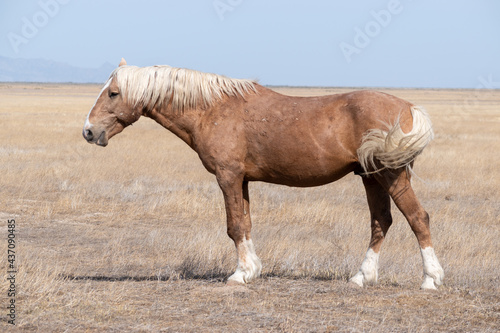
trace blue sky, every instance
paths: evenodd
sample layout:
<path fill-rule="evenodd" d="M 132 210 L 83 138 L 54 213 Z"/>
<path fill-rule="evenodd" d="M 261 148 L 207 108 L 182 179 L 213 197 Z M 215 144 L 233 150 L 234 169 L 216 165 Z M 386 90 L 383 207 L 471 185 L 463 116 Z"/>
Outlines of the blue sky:
<path fill-rule="evenodd" d="M 183 1 L 77 0 L 47 0 L 25 1 L 3 0 L 0 4 L 0 55 L 15 58 L 41 58 L 63 62 L 82 67 L 98 67 L 104 63 L 118 64 L 121 57 L 125 57 L 129 64 L 141 66 L 164 64 L 227 75 L 231 77 L 259 79 L 262 84 L 277 85 L 379 87 L 500 88 L 500 0 L 442 0 L 392 0 L 350 1 L 302 0 L 190 0 Z"/>

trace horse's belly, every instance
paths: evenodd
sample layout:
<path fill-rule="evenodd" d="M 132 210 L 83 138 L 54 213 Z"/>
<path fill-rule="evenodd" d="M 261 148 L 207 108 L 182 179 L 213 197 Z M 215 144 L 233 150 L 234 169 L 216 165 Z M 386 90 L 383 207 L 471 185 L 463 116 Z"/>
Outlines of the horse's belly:
<path fill-rule="evenodd" d="M 299 154 L 291 152 L 275 153 L 264 159 L 262 155 L 255 163 L 247 163 L 246 179 L 249 180 L 261 181 L 292 186 L 304 187 L 324 185 L 339 179 L 355 169 L 356 165 L 356 161 L 350 156 L 323 156 L 317 153 L 305 151 Z"/>

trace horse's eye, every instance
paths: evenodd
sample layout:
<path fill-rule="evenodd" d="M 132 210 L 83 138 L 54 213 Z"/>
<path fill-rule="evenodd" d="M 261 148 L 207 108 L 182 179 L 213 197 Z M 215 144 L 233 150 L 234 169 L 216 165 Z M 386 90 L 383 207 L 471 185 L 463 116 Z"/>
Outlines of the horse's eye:
<path fill-rule="evenodd" d="M 117 96 L 118 94 L 119 96 L 119 92 L 110 92 L 109 97 L 112 98 Z"/>

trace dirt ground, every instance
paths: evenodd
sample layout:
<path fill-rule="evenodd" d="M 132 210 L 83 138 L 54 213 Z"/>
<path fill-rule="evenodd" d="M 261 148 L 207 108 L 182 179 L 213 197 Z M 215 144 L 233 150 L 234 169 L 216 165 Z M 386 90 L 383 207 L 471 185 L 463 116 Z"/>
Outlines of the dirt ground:
<path fill-rule="evenodd" d="M 436 251 L 446 273 L 445 284 L 436 291 L 419 291 L 422 280 L 421 260 L 416 241 L 403 217 L 394 210 L 394 224 L 382 249 L 379 284 L 362 288 L 350 285 L 347 281 L 359 268 L 369 241 L 369 214 L 360 180 L 352 174 L 333 184 L 312 189 L 295 189 L 258 183 L 251 184 L 253 235 L 257 253 L 264 263 L 263 276 L 245 286 L 227 286 L 225 280 L 236 267 L 234 248 L 225 231 L 224 206 L 214 177 L 205 171 L 194 152 L 163 128 L 145 118 L 112 140 L 106 149 L 86 144 L 81 136 L 82 124 L 101 87 L 94 85 L 0 84 L 0 159 L 0 273 L 9 277 L 7 220 L 15 219 L 15 297 L 7 296 L 11 283 L 5 278 L 0 285 L 0 331 L 39 332 L 465 332 L 500 332 L 500 188 L 500 151 L 500 92 L 471 90 L 384 90 L 426 107 L 434 123 L 436 138 L 418 159 L 416 192 L 430 215 Z M 353 89 L 276 87 L 279 92 L 296 95 L 316 95 L 349 91 Z M 15 298 L 15 326 L 9 324 L 7 304 Z"/>
<path fill-rule="evenodd" d="M 344 281 L 324 281 L 308 279 L 290 279 L 275 277 L 264 277 L 247 286 L 228 286 L 219 280 L 199 279 L 187 279 L 171 281 L 126 280 L 122 281 L 91 279 L 76 280 L 66 283 L 67 290 L 57 291 L 66 294 L 66 299 L 72 299 L 72 291 L 82 289 L 92 294 L 92 301 L 80 296 L 71 304 L 53 304 L 37 314 L 37 319 L 19 326 L 23 331 L 114 332 L 226 332 L 230 331 L 243 332 L 480 332 L 497 332 L 499 315 L 498 296 L 453 290 L 444 290 L 437 292 L 424 292 L 416 289 L 393 286 L 379 286 L 362 289 L 351 287 Z"/>

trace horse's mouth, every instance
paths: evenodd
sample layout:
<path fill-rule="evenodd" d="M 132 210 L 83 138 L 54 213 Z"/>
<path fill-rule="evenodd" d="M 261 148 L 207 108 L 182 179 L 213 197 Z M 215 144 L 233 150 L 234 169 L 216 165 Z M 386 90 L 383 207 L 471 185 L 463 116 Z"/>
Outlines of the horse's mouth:
<path fill-rule="evenodd" d="M 96 142 L 95 142 L 98 146 L 102 146 L 103 147 L 107 146 L 108 142 L 108 141 L 105 130 L 99 136 Z"/>

